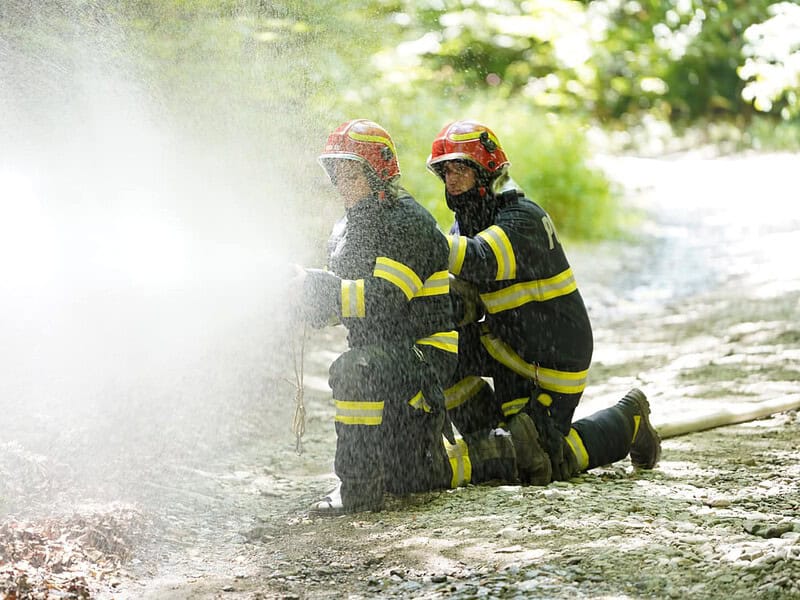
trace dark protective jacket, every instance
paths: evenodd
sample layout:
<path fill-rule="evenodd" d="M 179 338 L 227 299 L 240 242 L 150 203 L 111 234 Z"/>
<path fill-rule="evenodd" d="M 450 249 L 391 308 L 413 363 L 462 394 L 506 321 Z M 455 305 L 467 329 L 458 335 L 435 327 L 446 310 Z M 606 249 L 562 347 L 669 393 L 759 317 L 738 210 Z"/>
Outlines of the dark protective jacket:
<path fill-rule="evenodd" d="M 364 199 L 346 211 L 345 215 L 335 226 L 329 241 L 329 272 L 309 272 L 305 297 L 324 317 L 337 317 L 348 330 L 348 341 L 351 348 L 369 345 L 399 345 L 410 348 L 414 343 L 433 346 L 449 352 L 457 352 L 457 341 L 451 308 L 447 267 L 449 250 L 447 240 L 431 215 L 402 188 L 397 199 L 372 197 Z"/>
<path fill-rule="evenodd" d="M 455 368 L 458 345 L 449 293 L 448 242 L 431 215 L 402 189 L 396 199 L 369 197 L 349 209 L 333 230 L 329 243 L 329 271 L 309 271 L 304 289 L 304 304 L 313 307 L 313 320 L 321 324 L 333 318 L 341 321 L 348 330 L 349 349 L 331 365 L 329 382 L 334 396 L 337 443 L 335 469 L 342 482 L 342 495 L 360 499 L 369 496 L 376 502 L 384 489 L 397 494 L 447 487 L 453 475 L 442 441 L 442 433 L 453 439 L 446 415 L 442 384 Z"/>
<path fill-rule="evenodd" d="M 486 313 L 486 324 L 491 334 L 506 344 L 528 363 L 544 367 L 538 378 L 547 380 L 547 369 L 557 370 L 552 375 L 555 391 L 559 388 L 560 371 L 581 372 L 589 368 L 593 346 L 591 324 L 568 261 L 549 215 L 520 191 L 513 188 L 493 198 L 495 210 L 489 225 L 472 237 L 455 234 L 450 237 L 450 271 L 455 275 L 477 285 Z M 569 392 L 573 386 L 570 382 L 562 391 Z"/>

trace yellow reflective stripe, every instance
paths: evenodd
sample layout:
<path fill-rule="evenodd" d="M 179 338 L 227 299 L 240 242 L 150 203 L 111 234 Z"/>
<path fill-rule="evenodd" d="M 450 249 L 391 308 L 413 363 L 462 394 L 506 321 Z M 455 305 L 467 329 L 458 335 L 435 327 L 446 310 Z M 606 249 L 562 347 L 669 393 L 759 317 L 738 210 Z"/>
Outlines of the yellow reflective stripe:
<path fill-rule="evenodd" d="M 363 279 L 357 280 L 342 280 L 341 285 L 341 296 L 342 318 L 348 318 L 354 317 L 359 318 L 365 318 L 365 306 L 364 283 Z"/>
<path fill-rule="evenodd" d="M 582 393 L 585 388 L 588 374 L 588 370 L 578 371 L 563 371 L 545 368 L 524 361 L 512 348 L 492 334 L 481 335 L 481 341 L 486 350 L 493 358 L 519 375 L 532 379 L 542 388 L 551 391 L 568 394 Z"/>
<path fill-rule="evenodd" d="M 547 390 L 560 393 L 573 394 L 581 393 L 584 391 L 588 374 L 588 370 L 573 372 L 550 369 L 538 367 L 537 382 L 540 387 Z"/>
<path fill-rule="evenodd" d="M 348 131 L 347 135 L 352 139 L 359 141 L 380 143 L 390 148 L 396 157 L 396 153 L 395 148 L 391 139 L 387 137 L 381 136 L 369 135 L 357 133 L 352 131 Z"/>
<path fill-rule="evenodd" d="M 456 488 L 462 485 L 466 485 L 471 481 L 472 469 L 471 461 L 469 457 L 468 448 L 467 444 L 462 438 L 458 437 L 455 444 L 450 444 L 445 438 L 444 442 L 452 471 L 451 488 Z"/>
<path fill-rule="evenodd" d="M 501 409 L 505 417 L 509 417 L 514 415 L 520 412 L 527 404 L 529 400 L 529 397 L 521 397 L 502 404 Z"/>
<path fill-rule="evenodd" d="M 481 342 L 491 356 L 496 360 L 518 374 L 530 379 L 536 380 L 536 366 L 526 362 L 507 345 L 492 334 L 483 334 L 481 337 Z"/>
<path fill-rule="evenodd" d="M 496 146 L 500 147 L 499 141 L 496 136 L 487 130 L 482 130 L 465 133 L 458 134 L 452 133 L 447 136 L 454 141 L 467 141 L 476 140 L 480 139 L 480 136 L 485 132 L 488 136 L 495 144 Z"/>
<path fill-rule="evenodd" d="M 459 236 L 453 235 L 447 237 L 450 249 L 449 256 L 449 272 L 455 275 L 459 275 L 463 267 L 468 243 L 466 236 Z"/>
<path fill-rule="evenodd" d="M 631 439 L 631 444 L 635 440 L 640 426 L 641 420 L 641 415 L 635 415 L 634 418 L 634 430 L 633 435 Z"/>
<path fill-rule="evenodd" d="M 429 345 L 438 348 L 447 352 L 456 353 L 458 352 L 458 333 L 455 329 L 450 331 L 438 332 L 431 336 L 417 340 L 416 344 Z"/>
<path fill-rule="evenodd" d="M 496 313 L 515 308 L 533 301 L 542 302 L 571 293 L 577 289 L 577 285 L 570 267 L 564 271 L 551 278 L 518 283 L 494 292 L 481 294 L 480 297 L 488 312 Z"/>
<path fill-rule="evenodd" d="M 430 406 L 425 400 L 422 391 L 419 391 L 416 395 L 409 400 L 408 403 L 411 407 L 418 410 L 422 410 L 429 413 L 432 410 Z"/>
<path fill-rule="evenodd" d="M 447 294 L 449 293 L 449 273 L 448 270 L 436 272 L 425 281 L 421 290 L 417 293 L 415 297 L 420 297 Z"/>
<path fill-rule="evenodd" d="M 477 393 L 483 386 L 488 385 L 481 377 L 475 376 L 468 376 L 445 390 L 444 390 L 446 410 L 451 410 L 459 406 L 477 394 Z"/>
<path fill-rule="evenodd" d="M 382 421 L 382 417 L 384 401 L 343 401 L 334 399 L 335 409 L 335 421 L 350 425 L 380 425 Z"/>
<path fill-rule="evenodd" d="M 386 257 L 377 257 L 376 264 L 373 272 L 373 276 L 382 278 L 396 285 L 404 294 L 409 300 L 423 288 L 423 284 L 418 275 L 411 269 L 402 263 Z"/>
<path fill-rule="evenodd" d="M 492 250 L 497 262 L 497 268 L 496 281 L 516 279 L 516 260 L 512 245 L 505 232 L 498 225 L 493 225 L 477 234 L 477 236 L 487 242 Z"/>
<path fill-rule="evenodd" d="M 569 433 L 565 438 L 570 448 L 577 460 L 579 472 L 587 469 L 589 464 L 589 455 L 577 431 L 573 428 L 571 428 Z"/>

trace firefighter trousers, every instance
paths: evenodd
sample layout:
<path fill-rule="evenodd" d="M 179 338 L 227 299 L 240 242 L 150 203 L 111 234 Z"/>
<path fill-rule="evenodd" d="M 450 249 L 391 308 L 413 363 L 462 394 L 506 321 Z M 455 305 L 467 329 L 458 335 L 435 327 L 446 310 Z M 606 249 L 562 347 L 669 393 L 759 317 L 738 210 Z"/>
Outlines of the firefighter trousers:
<path fill-rule="evenodd" d="M 383 491 L 402 494 L 450 487 L 451 470 L 442 435 L 446 420 L 442 382 L 449 378 L 456 365 L 456 355 L 433 347 L 399 345 L 368 345 L 350 349 L 335 360 L 329 369 L 329 383 L 333 393 L 337 441 L 334 468 L 341 482 L 342 501 L 346 510 L 378 510 L 382 505 Z"/>

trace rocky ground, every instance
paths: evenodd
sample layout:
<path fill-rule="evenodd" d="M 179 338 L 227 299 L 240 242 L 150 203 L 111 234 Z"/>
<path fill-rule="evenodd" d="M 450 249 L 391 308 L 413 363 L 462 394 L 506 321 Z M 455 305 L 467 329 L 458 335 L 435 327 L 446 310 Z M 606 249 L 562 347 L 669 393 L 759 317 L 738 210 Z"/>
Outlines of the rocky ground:
<path fill-rule="evenodd" d="M 800 272 L 787 249 L 799 247 L 800 213 L 766 174 L 766 197 L 753 212 L 747 185 L 737 178 L 746 157 L 702 161 L 684 155 L 673 160 L 605 163 L 612 174 L 624 170 L 639 220 L 637 240 L 571 250 L 570 256 L 595 324 L 596 352 L 588 390 L 578 416 L 611 404 L 632 386 L 640 386 L 652 400 L 654 423 L 665 432 L 662 463 L 652 472 L 635 472 L 626 460 L 547 487 L 477 486 L 389 500 L 383 512 L 324 518 L 310 515 L 305 507 L 332 487 L 333 409 L 325 382 L 325 367 L 345 345 L 341 330 L 312 333 L 305 353 L 306 427 L 299 455 L 290 428 L 294 406 L 291 361 L 271 356 L 268 380 L 241 385 L 250 401 L 230 402 L 224 415 L 183 398 L 188 408 L 155 427 L 136 405 L 122 415 L 127 423 L 150 423 L 159 436 L 139 434 L 103 438 L 124 448 L 108 457 L 91 483 L 69 457 L 54 450 L 67 447 L 91 456 L 102 445 L 86 443 L 87 427 L 44 444 L 40 430 L 54 424 L 9 427 L 0 448 L 0 494 L 9 515 L 0 523 L 0 591 L 7 598 L 78 597 L 119 598 L 483 598 L 542 597 L 553 598 L 800 598 L 800 418 L 795 407 L 800 406 Z M 684 430 L 770 412 L 777 405 L 779 413 L 739 424 L 682 434 Z M 673 193 L 696 168 L 714 181 L 697 180 L 693 194 Z M 220 358 L 220 372 L 237 361 L 234 355 Z M 766 164 L 779 168 L 783 157 L 774 157 Z M 192 436 L 184 425 L 198 423 Z"/>

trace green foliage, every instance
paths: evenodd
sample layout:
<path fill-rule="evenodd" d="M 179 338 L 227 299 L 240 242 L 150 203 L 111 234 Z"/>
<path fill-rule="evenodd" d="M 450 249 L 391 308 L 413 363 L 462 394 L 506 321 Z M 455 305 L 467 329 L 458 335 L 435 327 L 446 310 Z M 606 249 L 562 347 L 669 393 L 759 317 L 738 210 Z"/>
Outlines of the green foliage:
<path fill-rule="evenodd" d="M 800 115 L 789 120 L 781 120 L 777 122 L 770 115 L 756 115 L 742 133 L 744 140 L 740 147 L 745 148 L 754 148 L 763 150 L 782 151 L 796 151 L 800 146 Z"/>
<path fill-rule="evenodd" d="M 110 49 L 149 86 L 148 93 L 192 136 L 235 136 L 243 130 L 255 153 L 270 145 L 293 149 L 281 153 L 278 167 L 289 174 L 311 168 L 329 130 L 348 118 L 366 117 L 382 123 L 396 139 L 405 185 L 448 227 L 451 217 L 443 202 L 442 184 L 424 168 L 433 136 L 450 120 L 469 117 L 481 119 L 497 131 L 513 162 L 512 175 L 528 194 L 550 211 L 563 235 L 585 238 L 617 236 L 619 216 L 614 191 L 601 173 L 591 168 L 584 132 L 588 123 L 601 122 L 608 129 L 634 129 L 654 118 L 670 121 L 677 129 L 714 121 L 734 123 L 743 132 L 735 144 L 800 147 L 797 118 L 800 113 L 800 46 L 796 34 L 800 8 L 797 3 L 766 0 L 555 0 L 520 2 L 489 0 L 229 0 L 41 0 L 33 6 L 22 0 L 0 2 L 0 37 L 25 46 L 33 54 L 62 46 L 66 37 L 82 35 L 83 28 L 124 30 L 124 43 Z M 39 27 L 43 13 L 61 24 L 50 37 Z"/>
<path fill-rule="evenodd" d="M 511 162 L 511 175 L 530 197 L 549 211 L 561 233 L 567 237 L 585 239 L 610 238 L 620 234 L 617 219 L 617 198 L 604 174 L 588 165 L 589 153 L 580 121 L 544 113 L 527 102 L 480 94 L 467 106 L 455 105 L 446 98 L 430 96 L 418 98 L 413 115 L 404 110 L 407 100 L 403 97 L 384 97 L 376 106 L 373 118 L 383 124 L 394 137 L 400 158 L 403 184 L 416 198 L 432 212 L 445 230 L 452 224 L 452 215 L 444 201 L 444 190 L 441 181 L 424 167 L 432 141 L 443 126 L 456 119 L 473 118 L 488 124 L 498 136 Z"/>
<path fill-rule="evenodd" d="M 746 83 L 742 95 L 746 101 L 752 102 L 756 110 L 780 115 L 785 121 L 800 116 L 800 38 L 797 34 L 800 29 L 800 6 L 789 2 L 782 2 L 769 6 L 770 18 L 763 22 L 748 27 L 744 33 L 746 43 L 743 50 L 746 60 L 737 73 Z"/>
<path fill-rule="evenodd" d="M 460 96 L 473 90 L 493 88 L 502 95 L 523 95 L 542 108 L 567 112 L 580 111 L 588 117 L 615 121 L 630 121 L 645 113 L 669 120 L 689 122 L 702 117 L 749 114 L 753 100 L 758 110 L 778 104 L 776 113 L 787 119 L 797 112 L 797 61 L 789 60 L 798 50 L 797 31 L 800 7 L 788 2 L 776 4 L 771 0 L 638 0 L 630 3 L 616 0 L 529 2 L 518 3 L 426 0 L 406 0 L 400 3 L 407 18 L 404 26 L 406 38 L 422 42 L 399 49 L 397 55 L 413 53 L 420 62 L 416 65 L 399 56 L 394 67 L 406 70 L 409 78 L 439 87 L 442 93 Z M 776 43 L 784 45 L 779 57 L 772 55 Z"/>
<path fill-rule="evenodd" d="M 505 107 L 495 105 L 486 120 L 490 122 L 503 124 L 501 139 L 512 163 L 511 174 L 529 196 L 549 212 L 560 232 L 568 237 L 584 239 L 614 238 L 619 234 L 617 199 L 603 173 L 588 164 L 589 153 L 581 125 L 576 120 L 551 114 L 545 115 L 532 111 L 529 105 L 516 105 Z"/>

